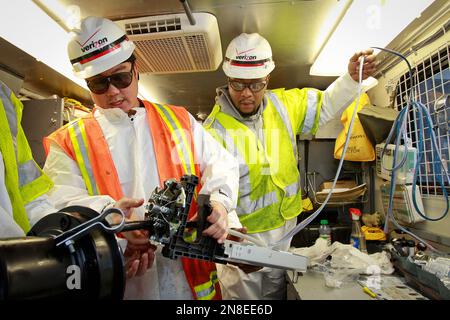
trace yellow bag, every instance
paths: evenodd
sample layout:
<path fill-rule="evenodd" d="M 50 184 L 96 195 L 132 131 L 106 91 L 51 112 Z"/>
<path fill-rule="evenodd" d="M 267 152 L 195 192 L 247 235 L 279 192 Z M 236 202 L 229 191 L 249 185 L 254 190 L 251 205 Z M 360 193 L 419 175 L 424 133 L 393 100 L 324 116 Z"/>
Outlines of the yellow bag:
<path fill-rule="evenodd" d="M 345 156 L 345 160 L 352 161 L 360 161 L 362 162 L 375 160 L 375 151 L 373 146 L 367 137 L 358 117 L 358 114 L 356 114 L 348 147 Z M 338 136 L 336 140 L 334 152 L 334 158 L 340 159 L 341 157 L 351 120 L 352 115 L 355 107 L 356 99 L 343 113 L 341 117 L 341 121 L 344 127 L 343 131 Z M 369 96 L 365 93 L 361 95 L 358 107 L 357 112 L 361 110 L 365 105 L 370 104 Z"/>

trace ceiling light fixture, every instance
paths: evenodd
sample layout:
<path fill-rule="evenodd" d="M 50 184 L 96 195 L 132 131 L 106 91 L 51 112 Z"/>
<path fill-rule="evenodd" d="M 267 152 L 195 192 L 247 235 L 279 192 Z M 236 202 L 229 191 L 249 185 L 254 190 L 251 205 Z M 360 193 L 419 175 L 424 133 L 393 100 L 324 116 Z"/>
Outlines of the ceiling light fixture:
<path fill-rule="evenodd" d="M 310 75 L 327 76 L 339 76 L 346 72 L 349 58 L 356 52 L 366 49 L 372 46 L 385 47 L 406 27 L 428 7 L 434 0 L 353 0 L 352 3 L 320 52 L 313 64 L 310 70 Z"/>

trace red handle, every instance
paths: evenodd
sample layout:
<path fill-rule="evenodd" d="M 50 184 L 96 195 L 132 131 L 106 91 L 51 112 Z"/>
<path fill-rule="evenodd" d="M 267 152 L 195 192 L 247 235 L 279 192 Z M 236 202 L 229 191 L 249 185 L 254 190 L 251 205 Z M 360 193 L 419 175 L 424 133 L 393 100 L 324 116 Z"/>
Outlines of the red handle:
<path fill-rule="evenodd" d="M 349 208 L 349 213 L 352 214 L 359 216 L 363 215 L 362 214 L 360 210 L 361 209 L 355 208 Z"/>

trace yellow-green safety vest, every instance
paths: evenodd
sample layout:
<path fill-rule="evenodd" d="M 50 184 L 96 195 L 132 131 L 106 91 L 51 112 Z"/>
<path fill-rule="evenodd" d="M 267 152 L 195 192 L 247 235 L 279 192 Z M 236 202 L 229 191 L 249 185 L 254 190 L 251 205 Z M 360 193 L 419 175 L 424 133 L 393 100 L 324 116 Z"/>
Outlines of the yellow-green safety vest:
<path fill-rule="evenodd" d="M 301 133 L 314 133 L 317 131 L 322 100 L 322 92 L 315 89 L 304 88 L 287 90 L 279 89 L 266 92 L 267 104 L 262 114 L 265 146 L 264 147 L 252 130 L 242 123 L 231 116 L 221 111 L 221 107 L 216 104 L 204 124 L 207 130 L 230 152 L 237 158 L 240 164 L 239 198 L 236 210 L 243 225 L 247 228 L 249 233 L 262 232 L 275 229 L 284 225 L 285 221 L 293 218 L 302 212 L 302 205 L 300 181 L 300 175 L 297 165 L 297 149 L 296 136 Z"/>
<path fill-rule="evenodd" d="M 12 205 L 14 221 L 21 227 L 26 234 L 30 230 L 30 224 L 25 209 L 26 204 L 50 190 L 54 183 L 45 175 L 41 169 L 33 159 L 31 150 L 21 125 L 23 105 L 9 88 L 0 81 L 0 148 L 5 166 L 5 178 L 6 188 Z"/>

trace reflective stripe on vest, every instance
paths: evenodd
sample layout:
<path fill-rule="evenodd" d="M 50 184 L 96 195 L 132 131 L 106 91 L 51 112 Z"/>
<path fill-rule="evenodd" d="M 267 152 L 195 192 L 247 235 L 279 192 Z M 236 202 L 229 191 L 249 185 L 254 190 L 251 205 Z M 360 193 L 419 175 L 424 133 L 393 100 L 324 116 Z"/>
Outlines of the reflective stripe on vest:
<path fill-rule="evenodd" d="M 284 123 L 286 128 L 288 131 L 294 151 L 295 157 L 297 159 L 298 152 L 297 149 L 296 136 L 293 130 L 291 122 L 286 108 L 285 107 L 274 93 L 268 90 L 268 94 L 271 100 L 277 111 Z"/>
<path fill-rule="evenodd" d="M 310 133 L 314 126 L 316 117 L 318 100 L 317 93 L 315 90 L 307 90 L 307 108 L 304 123 L 302 130 L 302 134 Z"/>
<path fill-rule="evenodd" d="M 190 146 L 185 130 L 181 125 L 179 121 L 173 112 L 169 107 L 160 104 L 154 103 L 157 108 L 156 109 L 158 113 L 166 124 L 176 145 L 177 153 L 181 163 L 184 173 L 188 175 L 195 175 L 200 176 L 196 172 L 195 167 L 194 156 L 190 147 Z M 196 202 L 200 186 L 199 184 L 194 193 L 194 199 Z"/>
<path fill-rule="evenodd" d="M 14 219 L 26 234 L 29 231 L 30 227 L 27 215 L 25 209 L 26 204 L 50 190 L 53 185 L 52 181 L 45 175 L 33 159 L 30 147 L 20 124 L 23 106 L 14 94 L 7 86 L 0 82 L 0 148 L 5 166 L 5 183 L 12 206 Z"/>
<path fill-rule="evenodd" d="M 184 131 L 175 115 L 171 109 L 166 106 L 155 103 L 156 109 L 161 117 L 167 125 L 175 142 L 179 159 L 180 159 L 185 174 L 194 175 L 195 174 L 194 156 L 193 156 L 191 148 L 189 147 L 188 140 Z"/>
<path fill-rule="evenodd" d="M 301 188 L 300 184 L 301 180 L 300 178 L 299 180 L 285 187 L 286 196 L 288 197 L 296 195 L 301 189 Z"/>
<path fill-rule="evenodd" d="M 85 128 L 83 119 L 78 119 L 68 126 L 69 135 L 71 140 L 75 155 L 78 164 L 87 189 L 89 195 L 99 195 L 98 187 L 95 181 L 90 159 L 89 156 L 89 150 Z"/>
<path fill-rule="evenodd" d="M 32 160 L 28 160 L 27 162 L 21 164 L 20 163 L 18 168 L 19 172 L 19 186 L 21 187 L 30 183 L 35 180 L 39 178 L 42 174 L 36 167 L 36 163 Z"/>
<path fill-rule="evenodd" d="M 184 232 L 183 233 L 183 240 L 188 243 L 194 243 L 197 239 L 197 230 L 192 228 L 185 228 Z"/>
<path fill-rule="evenodd" d="M 214 297 L 216 293 L 215 288 L 215 284 L 218 284 L 217 271 L 212 271 L 210 274 L 210 281 L 207 282 L 194 287 L 197 297 L 198 300 L 210 300 Z"/>

